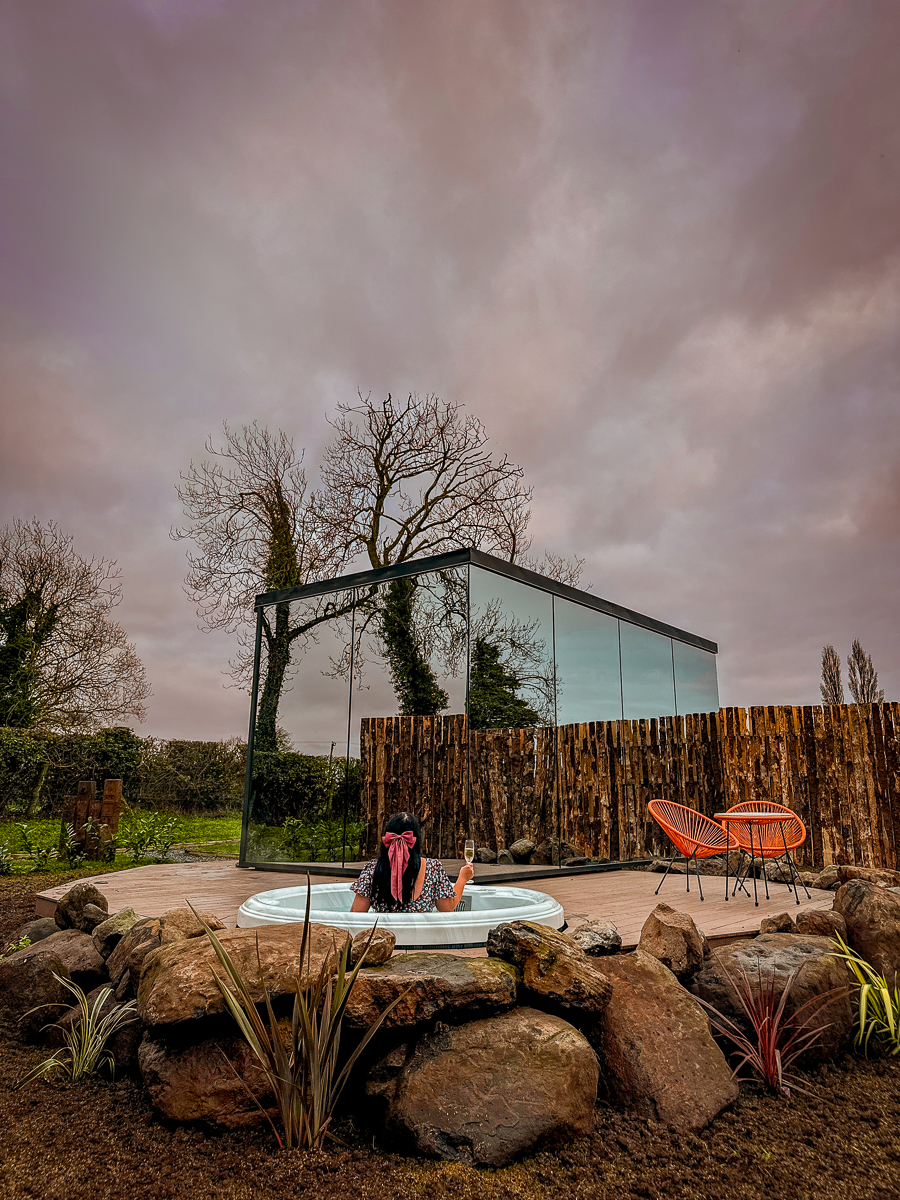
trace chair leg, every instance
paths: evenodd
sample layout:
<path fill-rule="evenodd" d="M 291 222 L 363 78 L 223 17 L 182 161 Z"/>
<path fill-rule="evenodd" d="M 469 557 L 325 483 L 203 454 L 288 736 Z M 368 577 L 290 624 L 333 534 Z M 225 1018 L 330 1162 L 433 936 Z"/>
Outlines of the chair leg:
<path fill-rule="evenodd" d="M 671 858 L 662 879 L 655 892 L 656 895 L 658 895 L 661 887 L 665 880 L 677 856 L 677 849 Z"/>
<path fill-rule="evenodd" d="M 795 867 L 786 843 L 786 838 L 783 823 L 780 828 L 785 851 L 785 856 L 787 859 L 792 881 L 795 884 L 793 888 L 797 905 L 799 905 L 799 890 L 796 884 L 799 877 L 799 871 L 796 871 L 796 875 L 797 879 L 795 879 Z M 809 892 L 804 882 L 803 886 L 808 899 L 811 898 Z"/>
<path fill-rule="evenodd" d="M 695 853 L 693 857 L 694 861 L 695 870 L 697 877 L 697 881 L 701 902 L 704 900 L 702 889 L 701 876 L 699 870 L 699 863 Z"/>

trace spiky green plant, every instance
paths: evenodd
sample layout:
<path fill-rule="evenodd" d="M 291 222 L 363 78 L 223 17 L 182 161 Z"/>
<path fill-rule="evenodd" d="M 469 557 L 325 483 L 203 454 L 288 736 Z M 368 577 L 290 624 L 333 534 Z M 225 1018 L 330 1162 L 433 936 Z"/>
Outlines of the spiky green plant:
<path fill-rule="evenodd" d="M 315 976 L 311 975 L 311 948 L 308 934 L 311 896 L 308 878 L 307 897 L 290 1029 L 283 1034 L 278 1027 L 269 994 L 263 987 L 265 1016 L 261 1013 L 248 984 L 213 931 L 198 917 L 225 973 L 226 979 L 213 972 L 226 1006 L 258 1062 L 274 1098 L 282 1133 L 248 1087 L 243 1085 L 268 1120 L 281 1148 L 320 1148 L 327 1136 L 336 1106 L 356 1061 L 384 1021 L 407 993 L 403 992 L 377 1017 L 338 1071 L 338 1063 L 344 1014 L 365 955 L 349 970 L 349 941 L 339 953 L 334 975 L 327 956 Z M 304 964 L 308 982 L 304 984 Z"/>
<path fill-rule="evenodd" d="M 102 1064 L 108 1065 L 111 1075 L 115 1074 L 115 1059 L 107 1047 L 111 1037 L 123 1027 L 137 1020 L 135 1012 L 136 1002 L 132 1000 L 117 1006 L 105 1015 L 101 1012 L 112 992 L 112 988 L 103 988 L 90 1006 L 82 987 L 54 973 L 54 978 L 73 994 L 80 1010 L 80 1016 L 72 1021 L 64 1034 L 65 1044 L 54 1055 L 38 1064 L 21 1079 L 15 1087 L 21 1087 L 36 1078 L 59 1071 L 72 1082 L 94 1074 Z M 56 1005 L 41 1005 L 31 1011 L 46 1007 L 59 1007 Z"/>
<path fill-rule="evenodd" d="M 835 939 L 841 950 L 834 956 L 843 960 L 857 982 L 858 1027 L 855 1040 L 856 1046 L 862 1047 L 867 1057 L 870 1042 L 873 1037 L 893 1055 L 900 1055 L 900 989 L 895 975 L 894 986 L 892 990 L 885 976 L 879 974 L 871 964 L 854 951 L 837 935 Z"/>

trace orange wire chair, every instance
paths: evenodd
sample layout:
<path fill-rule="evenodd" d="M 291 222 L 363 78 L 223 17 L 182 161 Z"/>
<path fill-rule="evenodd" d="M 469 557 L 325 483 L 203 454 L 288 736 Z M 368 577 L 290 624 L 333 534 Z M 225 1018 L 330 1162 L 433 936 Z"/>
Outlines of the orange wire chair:
<path fill-rule="evenodd" d="M 718 822 L 683 805 L 661 799 L 649 801 L 648 810 L 651 816 L 666 834 L 676 849 L 656 890 L 657 896 L 679 852 L 686 858 L 686 890 L 690 891 L 690 862 L 694 862 L 701 902 L 704 899 L 697 860 L 725 853 L 727 841 L 726 831 Z"/>
<path fill-rule="evenodd" d="M 775 821 L 770 825 L 732 820 L 728 822 L 728 833 L 736 841 L 739 848 L 751 857 L 744 878 L 753 870 L 755 860 L 759 859 L 763 867 L 766 896 L 769 900 L 768 879 L 764 867 L 765 860 L 787 859 L 791 882 L 787 886 L 794 892 L 796 904 L 800 905 L 798 882 L 803 886 L 808 899 L 811 895 L 800 877 L 790 852 L 805 843 L 807 832 L 805 825 L 793 810 L 785 806 L 767 801 L 757 800 L 743 802 L 728 809 L 728 814 L 761 812 L 784 813 L 788 819 Z"/>

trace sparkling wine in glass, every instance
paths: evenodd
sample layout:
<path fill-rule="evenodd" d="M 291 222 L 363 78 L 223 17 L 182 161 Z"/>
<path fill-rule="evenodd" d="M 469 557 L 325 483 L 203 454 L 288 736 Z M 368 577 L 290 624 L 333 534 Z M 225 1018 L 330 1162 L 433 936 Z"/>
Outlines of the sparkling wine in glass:
<path fill-rule="evenodd" d="M 473 863 L 475 852 L 475 843 L 473 839 L 466 839 L 464 846 L 464 855 L 466 863 L 471 864 Z"/>

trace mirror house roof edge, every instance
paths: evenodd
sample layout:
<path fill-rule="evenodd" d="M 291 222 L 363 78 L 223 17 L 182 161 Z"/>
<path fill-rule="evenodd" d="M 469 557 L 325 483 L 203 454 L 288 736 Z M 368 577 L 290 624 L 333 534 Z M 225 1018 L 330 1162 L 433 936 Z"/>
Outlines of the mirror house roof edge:
<path fill-rule="evenodd" d="M 471 564 L 581 605 L 716 654 L 718 650 L 717 643 L 566 584 L 558 582 L 533 571 L 473 548 L 462 548 L 438 555 L 410 560 L 383 568 L 370 569 L 331 579 L 260 594 L 255 597 L 255 609 L 343 590 L 371 586 L 427 572 L 446 570 Z"/>

